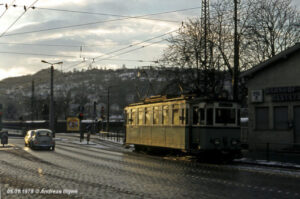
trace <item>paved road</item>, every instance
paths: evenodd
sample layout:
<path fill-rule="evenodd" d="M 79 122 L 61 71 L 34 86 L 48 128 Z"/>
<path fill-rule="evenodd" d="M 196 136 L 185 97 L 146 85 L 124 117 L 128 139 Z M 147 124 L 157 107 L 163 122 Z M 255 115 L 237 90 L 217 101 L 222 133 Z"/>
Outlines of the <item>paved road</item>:
<path fill-rule="evenodd" d="M 79 144 L 76 137 L 57 134 L 56 151 L 32 150 L 24 146 L 23 139 L 9 138 L 10 146 L 0 150 L 0 184 L 1 194 L 0 199 L 13 198 L 130 198 L 206 198 L 212 199 L 237 198 L 281 198 L 300 198 L 300 171 L 238 165 L 219 165 L 180 161 L 173 161 L 168 159 L 135 153 L 118 145 L 97 140 L 93 140 L 91 145 Z"/>

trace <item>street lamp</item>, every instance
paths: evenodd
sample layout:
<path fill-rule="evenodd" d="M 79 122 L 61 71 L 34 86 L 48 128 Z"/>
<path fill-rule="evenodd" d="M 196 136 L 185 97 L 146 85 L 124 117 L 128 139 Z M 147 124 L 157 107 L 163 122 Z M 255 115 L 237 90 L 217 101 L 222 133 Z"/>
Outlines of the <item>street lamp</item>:
<path fill-rule="evenodd" d="M 53 88 L 53 79 L 54 69 L 54 65 L 59 64 L 63 64 L 63 62 L 51 63 L 44 60 L 41 60 L 42 63 L 45 63 L 51 65 L 51 70 L 50 87 L 50 100 L 49 121 L 49 129 L 51 129 L 53 133 L 54 138 L 55 137 L 54 126 L 54 105 Z"/>

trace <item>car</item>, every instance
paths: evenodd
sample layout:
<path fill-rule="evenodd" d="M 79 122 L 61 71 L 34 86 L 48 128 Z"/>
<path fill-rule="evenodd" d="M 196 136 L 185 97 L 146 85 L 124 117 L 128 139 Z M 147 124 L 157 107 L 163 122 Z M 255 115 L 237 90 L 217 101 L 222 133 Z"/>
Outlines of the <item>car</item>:
<path fill-rule="evenodd" d="M 31 130 L 27 131 L 25 138 L 24 136 L 25 146 L 28 146 L 33 149 L 40 148 L 48 149 L 54 151 L 55 149 L 55 142 L 53 138 L 53 134 L 51 130 L 47 129 L 38 129 L 34 130 Z"/>

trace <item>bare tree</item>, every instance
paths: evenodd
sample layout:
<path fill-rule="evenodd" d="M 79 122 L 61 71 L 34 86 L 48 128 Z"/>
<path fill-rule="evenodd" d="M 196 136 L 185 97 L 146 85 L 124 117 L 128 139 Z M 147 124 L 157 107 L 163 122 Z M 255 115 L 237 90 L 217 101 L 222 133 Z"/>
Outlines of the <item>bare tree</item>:
<path fill-rule="evenodd" d="M 299 12 L 296 8 L 291 6 L 291 0 L 251 0 L 251 5 L 250 9 L 252 14 L 247 22 L 246 26 L 245 36 L 249 44 L 248 47 L 248 56 L 250 57 L 258 63 L 263 61 L 272 57 L 278 53 L 286 49 L 294 44 L 299 41 L 300 35 L 299 24 L 300 26 L 300 17 Z"/>
<path fill-rule="evenodd" d="M 174 36 L 169 39 L 170 46 L 165 50 L 162 60 L 163 65 L 168 66 L 176 66 L 182 68 L 196 69 L 202 73 L 202 76 L 196 75 L 194 71 L 190 75 L 189 80 L 196 82 L 197 77 L 210 77 L 207 81 L 210 93 L 215 93 L 221 89 L 223 80 L 220 74 L 227 74 L 232 77 L 233 75 L 234 49 L 234 24 L 233 15 L 234 1 L 230 0 L 219 0 L 211 5 L 210 27 L 208 39 L 210 48 L 209 59 L 207 67 L 203 63 L 203 32 L 201 32 L 201 19 L 190 19 L 183 24 L 177 36 Z M 299 40 L 299 11 L 291 6 L 291 0 L 241 0 L 238 6 L 238 39 L 240 52 L 239 55 L 240 66 L 239 70 L 245 70 L 271 57 L 292 45 Z M 198 81 L 197 88 L 201 88 Z M 204 78 L 200 78 L 202 82 L 203 85 Z M 205 96 L 209 93 L 204 92 Z"/>

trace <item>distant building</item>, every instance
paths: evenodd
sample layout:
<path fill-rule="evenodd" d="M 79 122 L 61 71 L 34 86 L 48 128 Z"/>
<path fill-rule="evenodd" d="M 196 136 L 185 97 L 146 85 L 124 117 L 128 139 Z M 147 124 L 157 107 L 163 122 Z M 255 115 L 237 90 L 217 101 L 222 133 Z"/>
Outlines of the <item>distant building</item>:
<path fill-rule="evenodd" d="M 248 101 L 249 123 L 249 133 L 248 138 L 249 148 L 265 147 L 265 143 L 270 143 L 272 148 L 281 149 L 288 147 L 293 147 L 295 143 L 300 143 L 300 43 L 298 43 L 292 47 L 291 47 L 268 60 L 243 73 L 242 76 L 248 83 Z"/>

